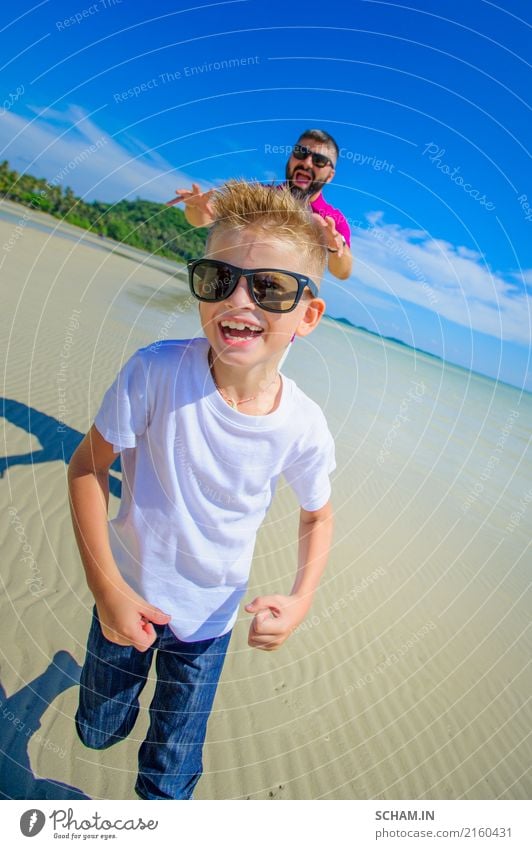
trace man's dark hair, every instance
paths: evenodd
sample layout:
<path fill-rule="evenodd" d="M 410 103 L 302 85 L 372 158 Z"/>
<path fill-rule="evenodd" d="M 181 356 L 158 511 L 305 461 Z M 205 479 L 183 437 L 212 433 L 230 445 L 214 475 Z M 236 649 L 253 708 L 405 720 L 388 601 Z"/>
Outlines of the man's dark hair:
<path fill-rule="evenodd" d="M 299 142 L 304 138 L 312 139 L 312 140 L 328 146 L 329 148 L 334 149 L 337 159 L 339 156 L 339 148 L 337 143 L 333 137 L 325 131 L 318 129 L 309 129 L 300 134 L 298 141 Z"/>

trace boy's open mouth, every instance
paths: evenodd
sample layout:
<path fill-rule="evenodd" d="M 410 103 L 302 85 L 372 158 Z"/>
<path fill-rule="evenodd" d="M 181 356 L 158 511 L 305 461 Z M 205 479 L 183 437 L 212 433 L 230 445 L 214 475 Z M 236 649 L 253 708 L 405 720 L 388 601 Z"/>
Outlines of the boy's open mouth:
<path fill-rule="evenodd" d="M 249 341 L 258 338 L 263 331 L 263 329 L 257 325 L 234 321 L 224 320 L 219 323 L 222 335 L 226 341 L 235 340 Z"/>

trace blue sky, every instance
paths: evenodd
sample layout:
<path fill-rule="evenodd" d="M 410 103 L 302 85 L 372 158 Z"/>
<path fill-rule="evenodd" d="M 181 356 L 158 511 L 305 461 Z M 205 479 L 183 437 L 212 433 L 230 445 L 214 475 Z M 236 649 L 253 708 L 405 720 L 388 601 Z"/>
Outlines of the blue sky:
<path fill-rule="evenodd" d="M 342 150 L 333 184 L 324 192 L 327 200 L 342 210 L 351 223 L 356 261 L 350 281 L 326 280 L 323 290 L 331 313 L 506 382 L 532 389 L 528 369 L 531 329 L 530 288 L 532 284 L 532 190 L 528 144 L 530 120 L 530 8 L 527 0 L 410 1 L 404 4 L 366 0 L 337 4 L 288 4 L 274 0 L 232 0 L 220 3 L 47 0 L 34 5 L 24 2 L 13 5 L 1 24 L 3 113 L 0 119 L 0 155 L 19 170 L 61 180 L 86 198 L 113 201 L 124 197 L 163 200 L 194 179 L 206 186 L 237 176 L 266 180 L 283 178 L 286 155 L 274 149 L 289 146 L 306 126 L 322 127 L 336 137 Z M 74 158 L 92 146 L 97 148 L 77 166 Z"/>

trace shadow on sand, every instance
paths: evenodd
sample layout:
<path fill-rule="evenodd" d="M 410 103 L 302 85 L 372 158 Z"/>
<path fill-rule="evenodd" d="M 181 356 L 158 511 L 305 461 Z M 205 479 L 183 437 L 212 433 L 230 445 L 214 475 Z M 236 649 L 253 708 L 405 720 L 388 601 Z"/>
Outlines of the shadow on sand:
<path fill-rule="evenodd" d="M 39 778 L 32 772 L 28 750 L 29 741 L 33 738 L 43 747 L 51 751 L 59 758 L 68 757 L 70 753 L 60 745 L 66 741 L 49 740 L 39 733 L 42 715 L 56 697 L 70 687 L 78 685 L 81 668 L 67 651 L 57 651 L 45 672 L 6 699 L 5 691 L 0 683 L 0 799 L 45 799 L 58 800 L 90 798 L 77 788 L 51 779 Z"/>
<path fill-rule="evenodd" d="M 8 698 L 0 683 L 0 799 L 89 799 L 79 788 L 50 779 L 36 777 L 31 768 L 28 747 L 32 739 L 61 758 L 69 757 L 70 753 L 60 746 L 61 741 L 45 739 L 39 732 L 42 716 L 52 701 L 69 687 L 78 685 L 81 668 L 67 651 L 58 651 L 43 674 Z M 4 476 L 4 472 L 16 466 L 30 465 L 59 460 L 68 463 L 84 435 L 59 420 L 13 399 L 1 398 L 0 415 L 38 440 L 41 448 L 24 453 L 0 457 L 0 478 Z M 109 475 L 110 492 L 118 498 L 121 493 L 121 483 L 117 475 Z M 112 470 L 121 471 L 118 457 Z"/>
<path fill-rule="evenodd" d="M 13 399 L 1 398 L 0 415 L 12 424 L 25 430 L 39 440 L 41 448 L 24 454 L 17 454 L 0 458 L 0 479 L 6 470 L 18 465 L 32 465 L 45 462 L 61 460 L 68 464 L 74 452 L 84 435 L 80 432 L 70 427 L 59 420 Z M 109 491 L 115 496 L 120 498 L 121 490 L 121 483 L 118 477 L 109 474 Z M 118 457 L 111 468 L 115 471 L 120 471 L 120 460 Z"/>

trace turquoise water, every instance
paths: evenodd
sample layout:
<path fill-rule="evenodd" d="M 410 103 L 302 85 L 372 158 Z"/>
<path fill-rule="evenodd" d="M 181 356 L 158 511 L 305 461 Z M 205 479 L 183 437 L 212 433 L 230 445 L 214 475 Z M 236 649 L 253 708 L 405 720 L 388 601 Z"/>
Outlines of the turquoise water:
<path fill-rule="evenodd" d="M 312 337 L 296 343 L 284 369 L 323 407 L 336 442 L 338 466 L 334 487 L 340 519 L 352 528 L 341 551 L 343 558 L 358 547 L 362 560 L 365 554 L 373 567 L 400 552 L 413 568 L 421 562 L 446 570 L 450 562 L 475 564 L 482 575 L 507 573 L 509 585 L 521 594 L 532 573 L 532 559 L 529 548 L 532 535 L 532 454 L 530 444 L 532 417 L 532 396 L 505 384 L 494 382 L 408 348 L 326 320 Z"/>

